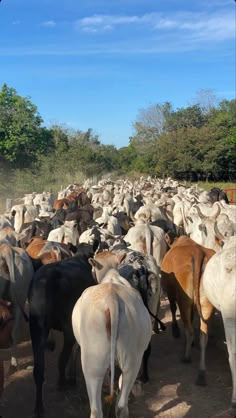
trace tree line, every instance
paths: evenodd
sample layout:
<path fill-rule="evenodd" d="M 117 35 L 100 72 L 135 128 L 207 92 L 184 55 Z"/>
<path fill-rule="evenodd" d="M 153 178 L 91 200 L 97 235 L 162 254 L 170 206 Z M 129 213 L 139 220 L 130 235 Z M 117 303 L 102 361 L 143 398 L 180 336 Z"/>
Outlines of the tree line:
<path fill-rule="evenodd" d="M 134 132 L 133 136 L 129 138 L 129 146 L 117 149 L 114 145 L 103 145 L 98 137 L 90 127 L 87 131 L 74 130 L 58 125 L 45 127 L 36 105 L 31 102 L 30 98 L 20 96 L 15 89 L 4 84 L 0 92 L 0 174 L 3 179 L 8 178 L 7 185 L 3 180 L 1 188 L 17 186 L 18 190 L 24 187 L 40 190 L 43 184 L 52 189 L 59 184 L 64 185 L 72 181 L 78 181 L 84 177 L 90 177 L 96 174 L 110 173 L 115 172 L 119 174 L 143 173 L 159 176 L 170 176 L 181 180 L 202 181 L 234 181 L 236 177 L 236 100 L 223 100 L 219 102 L 215 101 L 211 93 L 203 92 L 201 99 L 188 107 L 175 110 L 169 102 L 162 104 L 156 104 L 140 111 L 133 126 Z"/>

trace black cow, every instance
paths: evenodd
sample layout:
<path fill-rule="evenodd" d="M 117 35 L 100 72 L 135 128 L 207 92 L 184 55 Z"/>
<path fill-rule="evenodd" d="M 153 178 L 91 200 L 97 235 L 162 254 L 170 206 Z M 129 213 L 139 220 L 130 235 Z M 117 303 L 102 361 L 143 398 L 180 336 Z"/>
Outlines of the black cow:
<path fill-rule="evenodd" d="M 50 219 L 45 218 L 47 219 L 37 220 L 36 219 L 29 223 L 25 223 L 21 226 L 20 231 L 19 231 L 21 235 L 25 235 L 20 239 L 20 246 L 25 249 L 33 237 L 41 237 L 46 240 L 49 234 L 49 233 L 52 229 L 52 227 Z"/>
<path fill-rule="evenodd" d="M 179 228 L 173 223 L 169 220 L 168 221 L 164 219 L 158 219 L 149 223 L 152 225 L 157 226 L 161 228 L 169 237 L 169 244 L 173 244 L 172 243 L 177 236 L 182 235 L 182 232 L 180 228 Z"/>
<path fill-rule="evenodd" d="M 59 227 L 64 224 L 65 218 L 67 213 L 65 209 L 61 208 L 55 211 L 55 213 L 51 219 L 52 230 L 53 229 L 55 229 Z"/>
<path fill-rule="evenodd" d="M 83 243 L 78 246 L 78 250 L 74 257 L 68 259 L 43 266 L 34 274 L 29 293 L 29 321 L 34 360 L 34 378 L 36 386 L 36 391 L 35 414 L 37 418 L 42 417 L 43 413 L 42 388 L 44 380 L 45 356 L 45 349 L 48 345 L 47 343 L 49 331 L 53 329 L 63 332 L 64 336 L 64 345 L 58 361 L 59 375 L 58 385 L 62 388 L 66 384 L 65 369 L 72 351 L 75 340 L 73 333 L 71 319 L 73 307 L 78 299 L 86 288 L 96 284 L 92 274 L 92 268 L 88 258 L 93 256 L 98 246 L 97 241 L 93 246 Z"/>
<path fill-rule="evenodd" d="M 212 188 L 208 194 L 209 197 L 213 204 L 214 203 L 217 201 L 224 200 L 228 205 L 229 203 L 228 197 L 226 193 L 222 189 L 215 187 L 213 188 Z"/>
<path fill-rule="evenodd" d="M 71 212 L 67 212 L 65 219 L 65 221 L 69 221 L 74 220 L 76 221 L 78 226 L 78 230 L 80 234 L 84 232 L 88 227 L 94 225 L 95 223 L 93 219 L 93 206 L 89 204 L 81 208 L 79 208 L 75 211 Z"/>

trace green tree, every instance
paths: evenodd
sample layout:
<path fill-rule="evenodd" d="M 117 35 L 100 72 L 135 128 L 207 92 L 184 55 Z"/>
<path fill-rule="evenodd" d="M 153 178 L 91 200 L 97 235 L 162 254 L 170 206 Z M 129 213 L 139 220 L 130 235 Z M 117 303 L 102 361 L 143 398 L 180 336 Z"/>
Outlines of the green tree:
<path fill-rule="evenodd" d="M 166 131 L 174 131 L 183 128 L 188 128 L 193 127 L 200 128 L 206 124 L 207 122 L 207 117 L 202 111 L 199 105 L 194 105 L 186 108 L 182 108 L 178 109 L 175 111 L 173 111 L 166 115 L 165 127 Z"/>
<path fill-rule="evenodd" d="M 52 140 L 54 145 L 54 149 L 64 151 L 68 150 L 69 146 L 69 140 L 70 134 L 67 128 L 64 127 L 59 125 L 52 125 L 50 129 L 51 134 L 52 136 Z"/>
<path fill-rule="evenodd" d="M 36 160 L 39 154 L 49 152 L 53 146 L 51 134 L 47 129 L 41 127 L 42 119 L 37 110 L 37 108 L 28 98 L 24 98 L 18 95 L 15 89 L 11 88 L 4 84 L 0 93 L 0 153 L 2 161 L 9 161 L 16 167 L 26 167 Z"/>

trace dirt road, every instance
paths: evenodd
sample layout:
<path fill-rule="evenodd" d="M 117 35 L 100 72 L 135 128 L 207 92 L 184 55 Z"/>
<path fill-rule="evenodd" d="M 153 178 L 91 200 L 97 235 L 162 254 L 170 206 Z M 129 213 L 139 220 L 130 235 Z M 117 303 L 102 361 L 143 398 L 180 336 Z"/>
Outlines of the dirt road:
<path fill-rule="evenodd" d="M 131 418 L 153 418 L 157 417 L 176 418 L 221 418 L 235 417 L 233 411 L 229 408 L 232 388 L 223 329 L 221 318 L 219 314 L 215 314 L 212 323 L 207 352 L 207 373 L 208 387 L 200 387 L 195 385 L 199 359 L 199 350 L 197 342 L 192 350 L 192 363 L 183 365 L 180 360 L 183 348 L 183 331 L 180 339 L 174 340 L 171 334 L 169 309 L 166 300 L 162 304 L 161 312 L 167 327 L 166 331 L 152 337 L 152 352 L 150 362 L 150 383 L 144 385 L 144 394 L 137 398 L 131 397 L 129 405 Z M 33 365 L 30 342 L 19 345 L 19 352 L 20 370 L 6 378 L 5 388 L 1 401 L 0 415 L 4 418 L 32 418 L 35 390 L 32 374 L 32 370 L 26 368 Z M 60 343 L 56 352 L 46 354 L 46 380 L 44 390 L 44 397 L 46 413 L 44 418 L 89 418 L 88 400 L 83 379 L 79 370 L 78 387 L 65 393 L 57 392 L 56 387 L 56 367 L 57 355 Z M 4 365 L 7 372 L 8 363 Z"/>

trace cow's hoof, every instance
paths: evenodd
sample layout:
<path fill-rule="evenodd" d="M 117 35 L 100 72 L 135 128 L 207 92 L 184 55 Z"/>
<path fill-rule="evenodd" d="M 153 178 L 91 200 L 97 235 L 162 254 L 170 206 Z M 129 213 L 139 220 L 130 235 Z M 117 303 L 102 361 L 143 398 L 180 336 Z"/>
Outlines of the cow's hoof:
<path fill-rule="evenodd" d="M 153 329 L 154 334 L 159 334 L 160 332 L 158 325 L 159 324 L 154 324 Z"/>
<path fill-rule="evenodd" d="M 196 380 L 196 385 L 202 386 L 206 386 L 207 385 L 206 378 L 206 372 L 202 370 L 200 370 L 198 376 Z"/>
<path fill-rule="evenodd" d="M 138 397 L 143 395 L 143 384 L 140 380 L 136 380 L 131 391 L 134 397 Z"/>
<path fill-rule="evenodd" d="M 177 324 L 173 324 L 172 327 L 172 333 L 174 338 L 179 338 L 180 336 L 180 332 L 179 328 Z"/>

